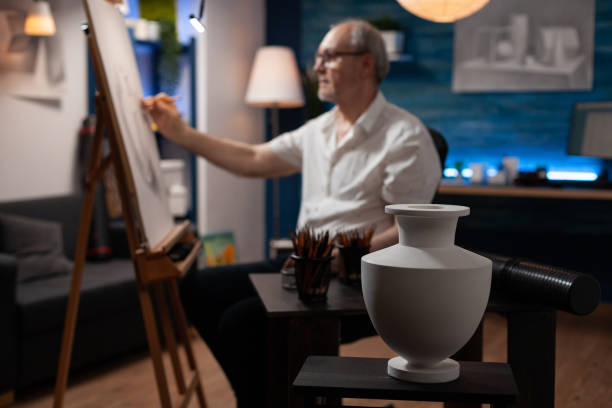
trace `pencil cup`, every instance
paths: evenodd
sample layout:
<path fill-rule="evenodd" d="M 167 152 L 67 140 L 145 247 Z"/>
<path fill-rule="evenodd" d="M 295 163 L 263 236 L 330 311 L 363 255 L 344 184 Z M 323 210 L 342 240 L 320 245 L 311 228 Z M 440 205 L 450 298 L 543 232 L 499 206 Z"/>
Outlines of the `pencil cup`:
<path fill-rule="evenodd" d="M 330 277 L 332 255 L 325 258 L 307 258 L 295 255 L 290 256 L 294 260 L 295 266 L 295 278 L 299 297 L 303 302 L 308 303 L 322 302 L 326 300 Z"/>
<path fill-rule="evenodd" d="M 370 246 L 361 247 L 359 246 L 349 246 L 337 245 L 344 265 L 342 269 L 340 267 L 339 276 L 340 281 L 349 285 L 353 285 L 361 287 L 361 258 L 370 252 Z"/>

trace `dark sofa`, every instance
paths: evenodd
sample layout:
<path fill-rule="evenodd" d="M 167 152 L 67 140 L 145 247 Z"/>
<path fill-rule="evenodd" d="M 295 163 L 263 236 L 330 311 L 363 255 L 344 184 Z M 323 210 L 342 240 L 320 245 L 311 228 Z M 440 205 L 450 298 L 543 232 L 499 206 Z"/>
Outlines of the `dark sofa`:
<path fill-rule="evenodd" d="M 34 385 L 53 382 L 55 378 L 63 328 L 68 295 L 71 283 L 71 269 L 66 273 L 40 277 L 23 281 L 19 274 L 18 265 L 24 265 L 18 254 L 7 253 L 15 234 L 11 238 L 0 222 L 0 321 L 2 325 L 0 332 L 0 395 L 13 390 L 20 392 Z M 120 248 L 116 248 L 114 253 L 122 253 L 123 257 L 115 256 L 105 261 L 87 262 L 85 267 L 70 372 L 139 349 L 146 349 L 146 337 L 136 290 L 135 277 L 131 260 L 126 257 L 125 239 Z M 7 218 L 7 214 L 61 223 L 64 255 L 71 260 L 74 256 L 81 209 L 81 197 L 77 195 L 0 203 L 0 213 Z"/>

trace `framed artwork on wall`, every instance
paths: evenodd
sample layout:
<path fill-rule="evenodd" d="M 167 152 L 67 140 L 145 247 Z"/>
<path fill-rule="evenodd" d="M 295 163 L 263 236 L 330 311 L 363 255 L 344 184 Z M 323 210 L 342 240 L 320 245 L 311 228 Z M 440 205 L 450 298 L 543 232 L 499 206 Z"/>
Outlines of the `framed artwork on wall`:
<path fill-rule="evenodd" d="M 64 55 L 61 41 L 63 28 L 61 24 L 57 24 L 57 32 L 50 36 L 34 36 L 25 34 L 25 22 L 29 7 L 33 1 L 13 0 L 3 0 L 0 5 L 0 93 L 21 97 L 44 100 L 58 100 L 66 93 L 65 84 L 66 79 Z"/>
<path fill-rule="evenodd" d="M 236 247 L 233 231 L 224 231 L 223 232 L 213 233 L 205 235 L 200 238 L 203 244 L 204 267 L 207 267 L 233 264 L 237 262 Z"/>
<path fill-rule="evenodd" d="M 493 1 L 475 15 L 459 21 L 455 24 L 452 90 L 457 92 L 540 91 L 582 91 L 591 89 L 593 80 L 593 61 L 595 0 L 539 0 L 535 2 L 528 0 L 508 1 Z"/>

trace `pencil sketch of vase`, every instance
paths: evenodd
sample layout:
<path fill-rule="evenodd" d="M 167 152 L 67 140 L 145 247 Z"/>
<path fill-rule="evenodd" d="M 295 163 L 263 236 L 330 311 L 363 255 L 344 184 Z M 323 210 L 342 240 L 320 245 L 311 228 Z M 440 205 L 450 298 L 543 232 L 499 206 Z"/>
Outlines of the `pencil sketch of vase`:
<path fill-rule="evenodd" d="M 37 47 L 38 43 L 34 37 L 27 36 L 24 32 L 23 27 L 25 19 L 25 13 L 18 10 L 0 10 L 0 69 L 7 70 L 29 72 L 33 72 Z"/>
<path fill-rule="evenodd" d="M 65 92 L 65 69 L 61 38 L 58 34 L 48 37 L 38 37 L 25 34 L 24 29 L 27 8 L 29 2 L 11 0 L 3 1 L 0 10 L 0 93 L 29 98 L 51 100 L 60 98 Z"/>
<path fill-rule="evenodd" d="M 480 12 L 456 23 L 453 75 L 453 90 L 459 92 L 565 90 L 587 90 L 592 88 L 593 63 L 594 1 L 552 0 L 543 0 L 533 3 L 528 0 L 519 0 L 511 2 L 492 2 Z"/>

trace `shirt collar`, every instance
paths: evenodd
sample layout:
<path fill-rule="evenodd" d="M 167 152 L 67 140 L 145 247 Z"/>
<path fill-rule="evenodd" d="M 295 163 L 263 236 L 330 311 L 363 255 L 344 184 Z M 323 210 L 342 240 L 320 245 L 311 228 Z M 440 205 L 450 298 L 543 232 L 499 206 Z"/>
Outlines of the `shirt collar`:
<path fill-rule="evenodd" d="M 363 127 L 366 132 L 370 132 L 380 114 L 387 103 L 386 99 L 379 89 L 375 98 L 365 111 L 360 115 L 355 124 Z M 321 130 L 326 130 L 335 125 L 335 121 L 337 106 L 334 106 L 327 114 L 321 126 Z"/>
<path fill-rule="evenodd" d="M 334 107 L 328 111 L 325 115 L 324 119 L 321 124 L 321 129 L 324 131 L 331 131 L 331 130 L 335 124 L 335 122 L 336 112 L 338 108 L 334 104 Z"/>
<path fill-rule="evenodd" d="M 365 131 L 369 133 L 372 129 L 376 121 L 382 112 L 387 102 L 384 96 L 380 90 L 379 90 L 374 100 L 369 106 L 360 116 L 354 124 L 362 127 Z"/>
<path fill-rule="evenodd" d="M 336 146 L 334 129 L 336 123 L 337 105 L 325 114 L 326 115 L 321 124 L 321 130 L 325 138 L 329 148 L 325 150 L 325 155 L 330 157 L 337 147 L 346 146 L 354 136 L 357 136 L 356 140 L 360 140 L 370 133 L 387 102 L 380 89 L 375 98 L 364 112 L 358 118 L 350 132 L 343 140 L 340 146 Z M 357 127 L 363 128 L 363 132 L 357 132 Z"/>

